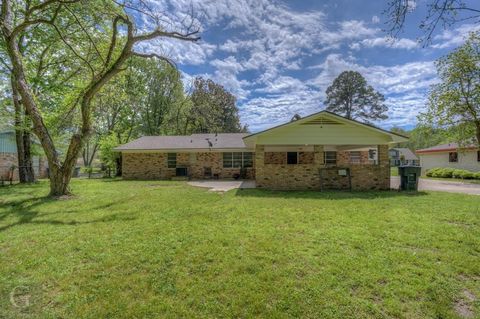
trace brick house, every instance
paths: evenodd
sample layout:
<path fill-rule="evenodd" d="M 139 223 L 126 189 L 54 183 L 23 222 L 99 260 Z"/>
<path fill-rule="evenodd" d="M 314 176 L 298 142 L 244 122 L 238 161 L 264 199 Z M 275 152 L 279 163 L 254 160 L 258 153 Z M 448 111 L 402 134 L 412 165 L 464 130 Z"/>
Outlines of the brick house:
<path fill-rule="evenodd" d="M 255 179 L 257 187 L 272 189 L 351 189 L 356 190 L 379 189 L 390 189 L 390 171 L 388 145 L 406 141 L 406 137 L 369 125 L 345 118 L 327 111 L 321 112 L 253 134 L 232 133 L 222 134 L 193 134 L 189 136 L 146 136 L 116 148 L 122 155 L 122 170 L 124 179 L 169 179 L 179 176 L 186 176 L 193 179 L 214 178 L 242 178 Z"/>
<path fill-rule="evenodd" d="M 17 150 L 15 138 L 15 133 L 12 129 L 12 131 L 6 131 L 0 132 L 0 180 L 8 180 L 11 169 L 13 172 L 13 180 L 18 180 L 18 163 Z M 46 166 L 46 160 L 39 156 L 34 156 L 32 157 L 34 173 L 35 178 L 43 178 L 47 177 Z"/>

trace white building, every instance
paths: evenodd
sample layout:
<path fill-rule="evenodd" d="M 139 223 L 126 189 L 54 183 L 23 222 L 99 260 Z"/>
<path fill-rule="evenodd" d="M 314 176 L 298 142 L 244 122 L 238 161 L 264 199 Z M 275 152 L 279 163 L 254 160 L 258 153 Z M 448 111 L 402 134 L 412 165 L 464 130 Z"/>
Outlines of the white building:
<path fill-rule="evenodd" d="M 427 170 L 438 167 L 445 168 L 451 168 L 462 169 L 476 172 L 480 172 L 480 152 L 477 147 L 471 146 L 472 147 L 459 148 L 457 143 L 452 143 L 448 144 L 444 144 L 424 149 L 416 150 L 416 154 L 419 156 L 422 169 L 422 174 L 425 174 Z"/>

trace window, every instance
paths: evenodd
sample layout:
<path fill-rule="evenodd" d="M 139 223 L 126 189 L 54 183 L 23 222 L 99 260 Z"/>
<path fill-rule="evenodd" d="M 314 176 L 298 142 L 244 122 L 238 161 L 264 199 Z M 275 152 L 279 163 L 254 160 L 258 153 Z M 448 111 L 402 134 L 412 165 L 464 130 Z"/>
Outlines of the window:
<path fill-rule="evenodd" d="M 233 166 L 234 168 L 238 168 L 242 167 L 242 153 L 240 152 L 234 152 L 233 155 Z"/>
<path fill-rule="evenodd" d="M 167 160 L 167 167 L 170 168 L 176 168 L 177 160 L 177 154 L 175 153 L 168 153 Z"/>
<path fill-rule="evenodd" d="M 245 168 L 249 168 L 253 167 L 253 153 L 251 152 L 247 152 L 243 153 L 243 167 Z"/>
<path fill-rule="evenodd" d="M 226 168 L 232 168 L 233 153 L 223 153 L 223 167 Z"/>
<path fill-rule="evenodd" d="M 336 165 L 336 161 L 337 153 L 334 151 L 327 151 L 325 152 L 324 153 L 324 160 L 325 164 L 330 165 Z"/>
<path fill-rule="evenodd" d="M 287 152 L 287 164 L 298 164 L 298 152 Z"/>
<path fill-rule="evenodd" d="M 253 153 L 251 152 L 224 152 L 223 155 L 223 168 L 239 168 L 243 167 L 244 168 L 253 167 Z"/>
<path fill-rule="evenodd" d="M 350 154 L 350 163 L 359 164 L 361 163 L 361 152 L 359 151 L 351 151 Z"/>
<path fill-rule="evenodd" d="M 458 162 L 458 153 L 456 152 L 450 152 L 449 155 L 449 162 Z"/>

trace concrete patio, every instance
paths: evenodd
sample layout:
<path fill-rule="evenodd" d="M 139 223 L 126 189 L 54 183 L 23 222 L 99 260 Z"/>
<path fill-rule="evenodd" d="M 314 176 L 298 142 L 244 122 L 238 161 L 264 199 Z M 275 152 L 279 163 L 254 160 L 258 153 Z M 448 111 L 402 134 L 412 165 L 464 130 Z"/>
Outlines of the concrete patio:
<path fill-rule="evenodd" d="M 199 187 L 210 188 L 209 191 L 220 192 L 225 192 L 234 189 L 242 189 L 255 188 L 255 180 L 197 180 L 188 182 L 189 185 Z"/>

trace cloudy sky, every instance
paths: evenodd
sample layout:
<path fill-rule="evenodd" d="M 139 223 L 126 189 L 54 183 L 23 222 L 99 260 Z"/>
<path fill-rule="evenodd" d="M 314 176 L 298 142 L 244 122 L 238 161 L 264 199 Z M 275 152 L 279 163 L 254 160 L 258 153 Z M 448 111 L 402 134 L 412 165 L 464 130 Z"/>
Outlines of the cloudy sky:
<path fill-rule="evenodd" d="M 463 39 L 474 26 L 467 23 L 456 25 L 447 30 L 438 29 L 431 44 L 425 48 L 415 40 L 422 34 L 417 25 L 426 12 L 424 0 L 417 0 L 416 9 L 407 22 L 407 27 L 394 42 L 387 37 L 385 19 L 382 14 L 386 1 L 330 0 L 293 0 L 289 1 L 259 0 L 205 0 L 196 2 L 191 0 L 162 0 L 163 9 L 172 12 L 195 12 L 202 26 L 202 42 L 195 44 L 156 40 L 144 46 L 142 50 L 161 50 L 177 62 L 186 82 L 199 75 L 211 78 L 236 95 L 242 122 L 248 124 L 251 131 L 257 131 L 289 120 L 294 114 L 307 115 L 324 109 L 325 90 L 339 73 L 345 70 L 360 71 L 371 85 L 386 96 L 389 109 L 389 119 L 375 124 L 388 129 L 395 125 L 410 129 L 416 123 L 416 116 L 424 107 L 429 87 L 437 81 L 434 61 L 462 43 Z"/>

